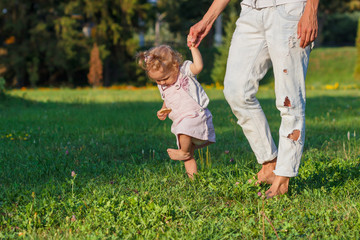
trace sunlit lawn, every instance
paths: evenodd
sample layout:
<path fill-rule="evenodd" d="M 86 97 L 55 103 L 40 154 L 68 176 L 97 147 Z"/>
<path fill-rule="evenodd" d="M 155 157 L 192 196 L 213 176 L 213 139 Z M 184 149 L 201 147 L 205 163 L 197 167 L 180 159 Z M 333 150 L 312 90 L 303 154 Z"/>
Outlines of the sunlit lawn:
<path fill-rule="evenodd" d="M 264 236 L 268 239 L 310 239 L 360 239 L 360 94 L 359 90 L 307 90 L 306 144 L 299 175 L 290 182 L 290 192 L 281 198 L 265 200 L 259 196 L 267 190 L 267 186 L 254 186 L 246 182 L 260 168 L 221 91 L 217 89 L 206 89 L 211 100 L 209 108 L 212 112 L 218 142 L 196 155 L 200 171 L 194 182 L 187 179 L 182 163 L 170 160 L 166 154 L 166 148 L 176 146 L 175 138 L 170 131 L 171 121 L 160 122 L 156 117 L 156 111 L 162 106 L 157 88 L 139 90 L 33 90 L 8 92 L 7 97 L 0 100 L 0 238 L 15 238 L 22 236 L 30 238 L 119 239 L 260 239 Z M 276 108 L 273 90 L 262 87 L 258 95 L 268 118 L 274 137 L 277 142 L 280 117 Z M 70 176 L 73 170 L 77 177 Z"/>

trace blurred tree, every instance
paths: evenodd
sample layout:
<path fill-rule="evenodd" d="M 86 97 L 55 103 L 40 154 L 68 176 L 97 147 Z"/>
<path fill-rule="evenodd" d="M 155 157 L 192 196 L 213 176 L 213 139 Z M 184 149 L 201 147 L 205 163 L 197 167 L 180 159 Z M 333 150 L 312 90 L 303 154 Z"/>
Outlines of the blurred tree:
<path fill-rule="evenodd" d="M 0 5 L 0 44 L 1 52 L 6 54 L 0 54 L 0 67 L 5 66 L 6 72 L 1 69 L 1 75 L 6 79 L 7 83 L 19 87 L 30 85 L 58 85 L 63 84 L 78 85 L 87 84 L 86 76 L 89 71 L 90 52 L 94 43 L 98 45 L 100 58 L 102 62 L 104 85 L 109 85 L 115 82 L 144 84 L 146 79 L 136 67 L 133 57 L 139 46 L 138 33 L 150 27 L 154 29 L 156 20 L 163 20 L 164 26 L 168 26 L 167 33 L 171 35 L 166 41 L 188 54 L 185 44 L 186 37 L 191 26 L 200 20 L 211 4 L 213 0 L 201 0 L 197 1 L 183 0 L 176 1 L 170 0 L 78 0 L 34 0 L 30 1 L 18 0 L 1 0 Z M 240 0 L 230 2 L 223 14 L 223 25 L 226 31 L 225 43 L 223 48 L 216 48 L 219 53 L 214 67 L 223 69 L 226 61 L 228 45 L 232 34 L 230 21 L 234 21 L 232 16 L 238 15 Z M 320 29 L 331 14 L 359 10 L 359 0 L 330 0 L 325 2 L 320 0 Z M 213 42 L 213 31 L 204 40 L 201 46 L 207 68 L 211 68 L 214 53 Z M 342 30 L 351 29 L 347 23 L 349 18 L 341 16 L 333 19 L 336 25 L 341 18 Z M 333 37 L 330 29 L 324 36 Z M 203 74 L 209 75 L 204 68 Z M 350 35 L 342 31 L 343 36 Z M 219 80 L 221 74 L 214 77 Z M 230 13 L 235 9 L 234 14 Z"/>
<path fill-rule="evenodd" d="M 358 20 L 360 16 L 360 11 L 355 11 L 357 12 L 336 13 L 326 16 L 326 20 L 323 24 L 322 31 L 319 35 L 322 41 L 322 45 L 333 46 L 337 46 L 341 45 L 342 46 L 351 45 L 351 46 L 355 45 L 356 40 L 356 36 L 358 24 Z"/>
<path fill-rule="evenodd" d="M 320 15 L 322 13 L 329 14 L 337 12 L 342 12 L 346 11 L 350 0 L 341 0 L 343 1 L 335 0 L 329 0 L 327 1 L 319 1 L 319 11 Z"/>
<path fill-rule="evenodd" d="M 36 58 L 36 54 L 31 54 L 29 46 L 34 47 L 33 51 L 36 50 L 35 43 L 31 41 L 29 31 L 34 25 L 34 15 L 27 14 L 37 6 L 31 3 L 23 3 L 16 1 L 5 0 L 0 2 L 0 11 L 1 9 L 0 17 L 1 21 L 0 28 L 0 38 L 4 45 L 3 47 L 6 49 L 6 54 L 1 55 L 0 61 L 7 69 L 11 71 L 13 76 L 15 76 L 16 85 L 20 86 L 24 85 L 27 77 L 27 67 L 33 68 L 29 63 L 32 58 Z M 36 76 L 32 78 L 36 80 Z"/>
<path fill-rule="evenodd" d="M 213 0 L 200 0 L 196 1 L 186 0 L 175 1 L 171 0 L 158 0 L 157 3 L 156 10 L 160 15 L 165 14 L 164 20 L 169 24 L 170 31 L 174 33 L 177 37 L 177 43 L 182 43 L 186 46 L 186 38 L 188 33 L 191 26 L 200 20 L 210 6 Z M 208 37 L 205 38 L 203 44 L 201 45 L 212 46 L 213 42 L 213 33 L 211 32 Z"/>
<path fill-rule="evenodd" d="M 57 81 L 59 77 L 64 78 L 59 81 L 65 82 L 65 78 L 70 85 L 77 85 L 86 83 L 86 75 L 91 47 L 90 40 L 86 39 L 81 31 L 84 19 L 81 15 L 68 11 L 67 6 L 68 3 L 64 3 L 61 10 L 63 11 L 61 15 L 53 21 L 54 25 L 56 42 L 53 47 L 48 46 L 47 51 L 48 51 L 47 56 L 49 59 L 49 63 L 46 67 L 52 70 L 53 74 L 50 78 L 50 83 L 53 84 Z"/>
<path fill-rule="evenodd" d="M 52 0 L 36 0 L 32 1 L 14 0 L 2 0 L 0 4 L 0 43 L 7 54 L 0 55 L 0 63 L 8 69 L 4 75 L 8 82 L 15 80 L 16 87 L 21 87 L 25 85 L 48 84 L 57 84 L 68 83 L 78 85 L 87 83 L 86 75 L 89 65 L 90 52 L 94 41 L 99 46 L 100 56 L 104 64 L 104 81 L 107 86 L 115 81 L 135 81 L 137 77 L 133 56 L 138 47 L 138 43 L 134 35 L 137 34 L 139 18 L 146 19 L 150 4 L 143 0 L 98 0 L 94 1 L 86 0 L 66 0 L 62 1 Z"/>
<path fill-rule="evenodd" d="M 94 24 L 94 32 L 92 41 L 96 43 L 99 47 L 100 55 L 104 68 L 104 85 L 108 86 L 117 80 L 124 82 L 134 82 L 137 78 L 136 65 L 133 58 L 138 47 L 138 40 L 135 35 L 139 30 L 139 17 L 145 19 L 147 10 L 152 6 L 144 0 L 123 0 L 119 1 L 109 0 L 99 0 L 95 1 L 85 0 L 76 0 L 69 2 L 66 6 L 66 13 L 83 13 L 85 17 L 84 21 Z"/>
<path fill-rule="evenodd" d="M 3 97 L 4 97 L 5 87 L 5 79 L 2 77 L 0 77 L 0 100 L 2 96 Z"/>
<path fill-rule="evenodd" d="M 27 85 L 36 86 L 36 84 L 52 83 L 62 76 L 62 80 L 72 79 L 75 72 L 79 69 L 86 69 L 87 62 L 85 53 L 89 52 L 89 48 L 84 38 L 76 31 L 71 30 L 76 26 L 80 26 L 78 22 L 70 16 L 60 17 L 64 15 L 64 6 L 67 1 L 60 1 L 50 0 L 20 1 L 2 0 L 0 4 L 1 13 L 0 18 L 1 23 L 0 28 L 0 40 L 7 38 L 3 46 L 6 50 L 7 54 L 2 55 L 0 59 L 0 63 L 4 64 L 7 70 L 4 75 L 8 82 L 14 80 L 13 85 L 20 87 Z"/>
<path fill-rule="evenodd" d="M 190 27 L 201 19 L 213 1 L 209 0 L 192 1 L 188 0 L 173 1 L 169 0 L 158 0 L 156 5 L 153 11 L 157 12 L 159 16 L 165 16 L 164 19 L 163 27 L 168 26 L 171 33 L 175 36 L 173 41 L 169 40 L 166 36 L 161 36 L 160 42 L 170 44 L 175 47 L 180 52 L 184 55 L 186 59 L 191 59 L 191 55 L 186 45 L 186 40 Z M 215 25 L 206 38 L 202 42 L 200 46 L 200 50 L 203 56 L 205 69 L 199 74 L 199 80 L 203 83 L 209 84 L 212 83 L 213 65 L 217 72 L 226 65 L 227 50 L 223 49 L 223 47 L 215 48 L 214 45 L 214 35 Z M 222 15 L 222 21 L 225 27 L 231 18 L 233 27 L 236 16 L 238 16 L 240 8 L 240 1 L 231 1 L 228 6 L 224 11 Z M 214 56 L 217 51 L 221 51 L 223 55 L 221 60 L 217 57 L 218 60 L 214 63 Z M 229 37 L 231 38 L 232 32 Z"/>
<path fill-rule="evenodd" d="M 336 0 L 328 0 L 326 1 L 320 1 L 319 4 L 319 14 L 326 14 L 339 13 L 343 13 L 349 11 L 353 11 L 360 10 L 360 1 L 358 0 L 340 0 L 342 1 Z"/>
<path fill-rule="evenodd" d="M 216 85 L 223 85 L 226 68 L 227 59 L 228 57 L 228 53 L 233 33 L 235 29 L 235 23 L 238 18 L 239 14 L 239 7 L 233 0 L 228 6 L 225 13 L 227 17 L 225 19 L 225 27 L 224 29 L 225 35 L 223 39 L 223 44 L 217 48 L 218 52 L 219 53 L 215 54 L 214 67 L 212 68 L 211 77 L 213 81 Z"/>
<path fill-rule="evenodd" d="M 360 17 L 359 20 L 357 32 L 356 44 L 357 52 L 357 59 L 355 67 L 354 76 L 355 80 L 360 81 Z"/>
<path fill-rule="evenodd" d="M 328 25 L 329 20 L 330 22 L 333 14 L 341 14 L 352 11 L 356 11 L 360 10 L 360 0 L 329 0 L 327 1 L 320 1 L 319 4 L 318 18 L 319 32 L 318 37 L 315 42 L 315 45 L 319 46 L 322 45 L 326 38 L 332 38 L 325 35 L 332 35 L 337 34 L 330 29 L 332 27 Z M 352 25 L 351 17 L 345 16 L 338 16 L 334 18 L 338 18 L 349 19 L 344 21 L 351 23 Z M 333 27 L 334 31 L 337 28 Z M 349 25 L 346 22 L 345 25 Z M 324 35 L 324 31 L 326 34 Z"/>
<path fill-rule="evenodd" d="M 91 51 L 90 61 L 89 63 L 90 67 L 88 75 L 87 74 L 89 84 L 93 86 L 94 87 L 101 86 L 102 84 L 103 74 L 103 68 L 102 63 L 100 59 L 100 56 L 99 49 L 96 43 L 94 43 L 93 48 Z"/>
<path fill-rule="evenodd" d="M 348 5 L 349 10 L 352 11 L 360 10 L 360 0 L 350 0 L 349 4 Z"/>

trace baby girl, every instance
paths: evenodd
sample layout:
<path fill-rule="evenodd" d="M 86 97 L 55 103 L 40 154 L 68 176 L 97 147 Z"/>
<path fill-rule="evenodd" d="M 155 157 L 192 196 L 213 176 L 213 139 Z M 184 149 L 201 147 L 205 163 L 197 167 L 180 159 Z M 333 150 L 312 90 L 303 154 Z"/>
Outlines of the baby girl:
<path fill-rule="evenodd" d="M 212 116 L 210 112 L 207 108 L 209 99 L 204 90 L 196 79 L 196 75 L 200 73 L 203 67 L 202 57 L 198 48 L 190 47 L 193 59 L 193 63 L 189 60 L 182 62 L 181 54 L 166 45 L 160 45 L 147 51 L 138 53 L 137 58 L 139 64 L 146 72 L 149 78 L 156 82 L 160 91 L 161 96 L 164 101 L 162 107 L 157 113 L 157 117 L 161 120 L 165 120 L 167 116 L 173 121 L 171 128 L 171 132 L 176 135 L 178 149 L 167 149 L 170 158 L 174 160 L 180 160 L 184 162 L 185 168 L 188 175 L 192 180 L 197 171 L 197 166 L 194 157 L 194 150 L 208 145 L 215 142 L 215 133 L 212 121 Z"/>

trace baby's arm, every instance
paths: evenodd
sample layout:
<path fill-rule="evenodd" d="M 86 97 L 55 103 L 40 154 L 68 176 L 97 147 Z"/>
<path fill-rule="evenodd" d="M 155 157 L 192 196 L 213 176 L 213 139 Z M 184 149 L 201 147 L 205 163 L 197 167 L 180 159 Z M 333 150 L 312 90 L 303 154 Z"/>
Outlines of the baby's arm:
<path fill-rule="evenodd" d="M 192 55 L 193 59 L 193 63 L 190 65 L 190 69 L 193 74 L 196 75 L 200 73 L 202 71 L 203 67 L 203 63 L 201 54 L 198 48 L 192 46 L 190 48 Z"/>

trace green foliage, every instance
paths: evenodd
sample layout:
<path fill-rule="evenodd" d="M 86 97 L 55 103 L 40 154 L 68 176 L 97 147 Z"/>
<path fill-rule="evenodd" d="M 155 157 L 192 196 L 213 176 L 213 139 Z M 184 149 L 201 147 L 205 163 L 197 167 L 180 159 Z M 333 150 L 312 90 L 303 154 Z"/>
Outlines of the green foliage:
<path fill-rule="evenodd" d="M 63 1 L 59 3 L 52 1 L 35 1 L 17 3 L 13 1 L 1 1 L 0 9 L 6 9 L 5 13 L 0 13 L 0 22 L 2 22 L 0 29 L 0 39 L 5 40 L 12 36 L 16 40 L 3 46 L 7 51 L 6 55 L 1 56 L 0 61 L 6 68 L 9 81 L 15 77 L 18 87 L 31 84 L 32 88 L 39 84 L 55 84 L 60 82 L 72 85 L 80 85 L 86 82 L 86 76 L 89 66 L 90 51 L 94 42 L 98 44 L 101 56 L 105 63 L 105 83 L 109 84 L 120 81 L 124 82 L 130 79 L 136 79 L 133 57 L 139 44 L 134 38 L 137 30 L 138 16 L 143 15 L 150 6 L 143 1 L 111 1 L 107 0 L 97 1 L 89 1 L 78 0 L 74 1 Z M 93 26 L 92 38 L 86 37 L 82 32 L 85 25 Z"/>
<path fill-rule="evenodd" d="M 0 77 L 0 91 L 2 94 L 5 90 L 5 86 L 6 82 L 4 78 L 2 77 Z"/>
<path fill-rule="evenodd" d="M 247 182 L 260 168 L 245 138 L 220 90 L 207 89 L 211 101 L 209 107 L 213 114 L 218 142 L 195 154 L 199 164 L 199 174 L 194 181 L 190 181 L 181 162 L 169 160 L 165 149 L 176 146 L 176 139 L 170 131 L 171 121 L 159 121 L 156 117 L 156 112 L 162 105 L 157 89 L 130 91 L 98 90 L 63 90 L 59 91 L 52 90 L 10 91 L 6 100 L 0 102 L 0 118 L 2 125 L 0 132 L 0 238 L 11 239 L 22 237 L 33 239 L 245 239 L 276 239 L 276 232 L 280 239 L 325 239 L 330 236 L 334 239 L 358 239 L 360 234 L 359 209 L 360 127 L 360 120 L 355 113 L 360 111 L 358 100 L 360 96 L 358 90 L 338 91 L 308 91 L 307 112 L 307 131 L 303 159 L 298 176 L 290 181 L 290 193 L 279 198 L 267 200 L 258 196 L 258 192 L 264 194 L 269 186 L 255 186 Z M 277 138 L 280 117 L 274 105 L 273 90 L 260 89 L 260 101 L 268 118 L 274 138 Z"/>
<path fill-rule="evenodd" d="M 1 37 L 5 39 L 12 36 L 15 40 L 14 42 L 6 45 L 7 54 L 2 56 L 1 61 L 7 69 L 9 73 L 14 73 L 6 79 L 10 80 L 15 76 L 18 88 L 29 84 L 34 87 L 38 84 L 43 84 L 48 81 L 52 82 L 62 75 L 66 74 L 67 78 L 70 82 L 74 77 L 75 72 L 86 69 L 88 58 L 87 54 L 88 48 L 85 38 L 81 36 L 81 32 L 74 29 L 80 27 L 80 23 L 70 16 L 65 16 L 63 11 L 66 2 L 56 3 L 51 1 L 29 2 L 24 2 L 18 3 L 10 1 L 0 6 L 1 9 L 7 9 L 7 13 L 0 16 L 4 22 L 1 33 Z"/>
<path fill-rule="evenodd" d="M 306 78 L 306 85 L 309 87 L 313 86 L 317 88 L 329 84 L 335 84 L 337 83 L 344 86 L 356 85 L 356 83 L 359 88 L 359 82 L 355 81 L 353 75 L 354 69 L 356 62 L 356 47 L 343 47 L 339 48 L 316 48 L 311 52 L 309 66 Z"/>
<path fill-rule="evenodd" d="M 33 58 L 32 61 L 28 62 L 27 65 L 27 72 L 29 76 L 29 80 L 31 84 L 32 87 L 36 87 L 36 84 L 39 80 L 38 68 L 39 66 L 39 59 L 37 58 Z"/>
<path fill-rule="evenodd" d="M 213 81 L 211 77 L 211 73 L 213 68 L 215 55 L 217 51 L 218 50 L 214 47 L 205 47 L 201 45 L 200 44 L 199 49 L 201 53 L 204 65 L 204 67 L 197 77 L 198 81 L 202 84 L 204 84 L 209 85 L 213 83 Z M 188 59 L 192 60 L 191 52 L 187 46 L 181 46 L 176 48 L 177 51 L 182 54 L 184 60 Z"/>
<path fill-rule="evenodd" d="M 188 0 L 177 1 L 167 0 L 160 0 L 154 5 L 145 0 L 126 0 L 122 1 L 108 0 L 91 1 L 87 0 L 43 1 L 18 1 L 2 0 L 0 4 L 0 46 L 8 53 L 0 56 L 0 62 L 7 70 L 4 76 L 9 87 L 33 86 L 57 86 L 62 85 L 75 86 L 88 84 L 86 76 L 89 71 L 89 61 L 91 48 L 94 42 L 99 46 L 100 56 L 104 65 L 104 85 L 108 86 L 114 83 L 143 85 L 147 82 L 143 73 L 137 69 L 134 60 L 134 56 L 139 47 L 138 32 L 148 32 L 153 35 L 153 30 L 158 14 L 165 16 L 162 22 L 162 33 L 168 35 L 161 39 L 177 48 L 185 47 L 185 39 L 191 26 L 199 21 L 211 4 L 211 0 L 192 1 Z M 355 38 L 355 28 L 360 4 L 358 0 L 332 1 L 320 1 L 319 14 L 321 20 L 319 25 L 323 26 L 320 37 L 320 43 L 331 44 L 352 44 Z M 228 45 L 231 38 L 234 18 L 239 11 L 239 1 L 231 1 L 223 14 L 223 19 L 226 36 L 223 47 L 214 50 L 213 43 L 213 30 L 203 41 L 201 50 L 205 60 L 206 67 L 200 76 L 205 83 L 222 82 L 227 56 Z M 91 27 L 91 37 L 86 37 L 82 30 L 86 26 Z M 215 52 L 219 55 L 213 61 Z M 149 37 L 150 44 L 154 37 Z"/>
<path fill-rule="evenodd" d="M 229 19 L 225 22 L 225 26 L 224 33 L 225 31 L 225 36 L 223 40 L 223 44 L 221 46 L 217 47 L 219 53 L 215 55 L 214 66 L 214 67 L 211 73 L 211 77 L 214 83 L 221 85 L 223 85 L 225 75 L 227 59 L 228 57 L 228 53 L 233 33 L 235 29 L 235 23 L 238 17 L 238 13 L 236 8 L 232 5 L 229 6 L 230 10 L 228 14 L 229 15 Z"/>
<path fill-rule="evenodd" d="M 347 11 L 351 11 L 358 10 L 360 9 L 359 1 L 357 0 L 345 0 L 341 1 L 333 0 L 329 0 L 325 2 L 323 1 L 319 1 L 319 13 L 329 14 L 336 13 L 343 13 Z M 357 2 L 357 4 L 353 4 L 356 2 Z"/>
<path fill-rule="evenodd" d="M 355 45 L 356 35 L 358 23 L 358 20 L 360 16 L 360 12 L 354 12 L 352 13 L 338 13 L 326 16 L 323 26 L 320 33 L 320 37 L 323 45 Z"/>
<path fill-rule="evenodd" d="M 157 3 L 156 11 L 160 13 L 166 13 L 164 20 L 169 23 L 170 29 L 173 32 L 180 33 L 176 36 L 178 36 L 177 42 L 182 42 L 185 46 L 186 42 L 186 37 L 188 33 L 191 26 L 200 20 L 210 6 L 212 2 L 211 0 L 200 0 L 196 1 L 186 0 L 179 1 L 167 0 L 158 0 Z M 206 47 L 210 47 L 212 44 L 211 33 L 209 38 L 208 36 L 202 45 L 206 45 Z"/>
<path fill-rule="evenodd" d="M 5 86 L 6 82 L 4 78 L 2 77 L 0 77 L 0 98 L 2 101 L 5 97 Z"/>
<path fill-rule="evenodd" d="M 105 85 L 109 85 L 115 81 L 127 82 L 130 79 L 137 79 L 137 75 L 135 69 L 135 65 L 133 58 L 138 47 L 138 42 L 135 38 L 134 32 L 138 29 L 138 17 L 144 15 L 144 11 L 149 8 L 150 5 L 141 1 L 113 1 L 104 0 L 100 1 L 87 1 L 83 4 L 68 3 L 66 11 L 71 12 L 80 12 L 84 14 L 86 19 L 94 23 L 95 25 L 94 31 L 95 33 L 94 40 L 99 46 L 101 58 L 103 59 L 105 76 L 104 77 L 104 81 Z"/>
<path fill-rule="evenodd" d="M 358 22 L 357 36 L 356 41 L 356 45 L 357 55 L 355 68 L 354 77 L 356 80 L 360 81 L 360 25 Z M 357 21 L 360 21 L 360 17 L 359 20 Z"/>

